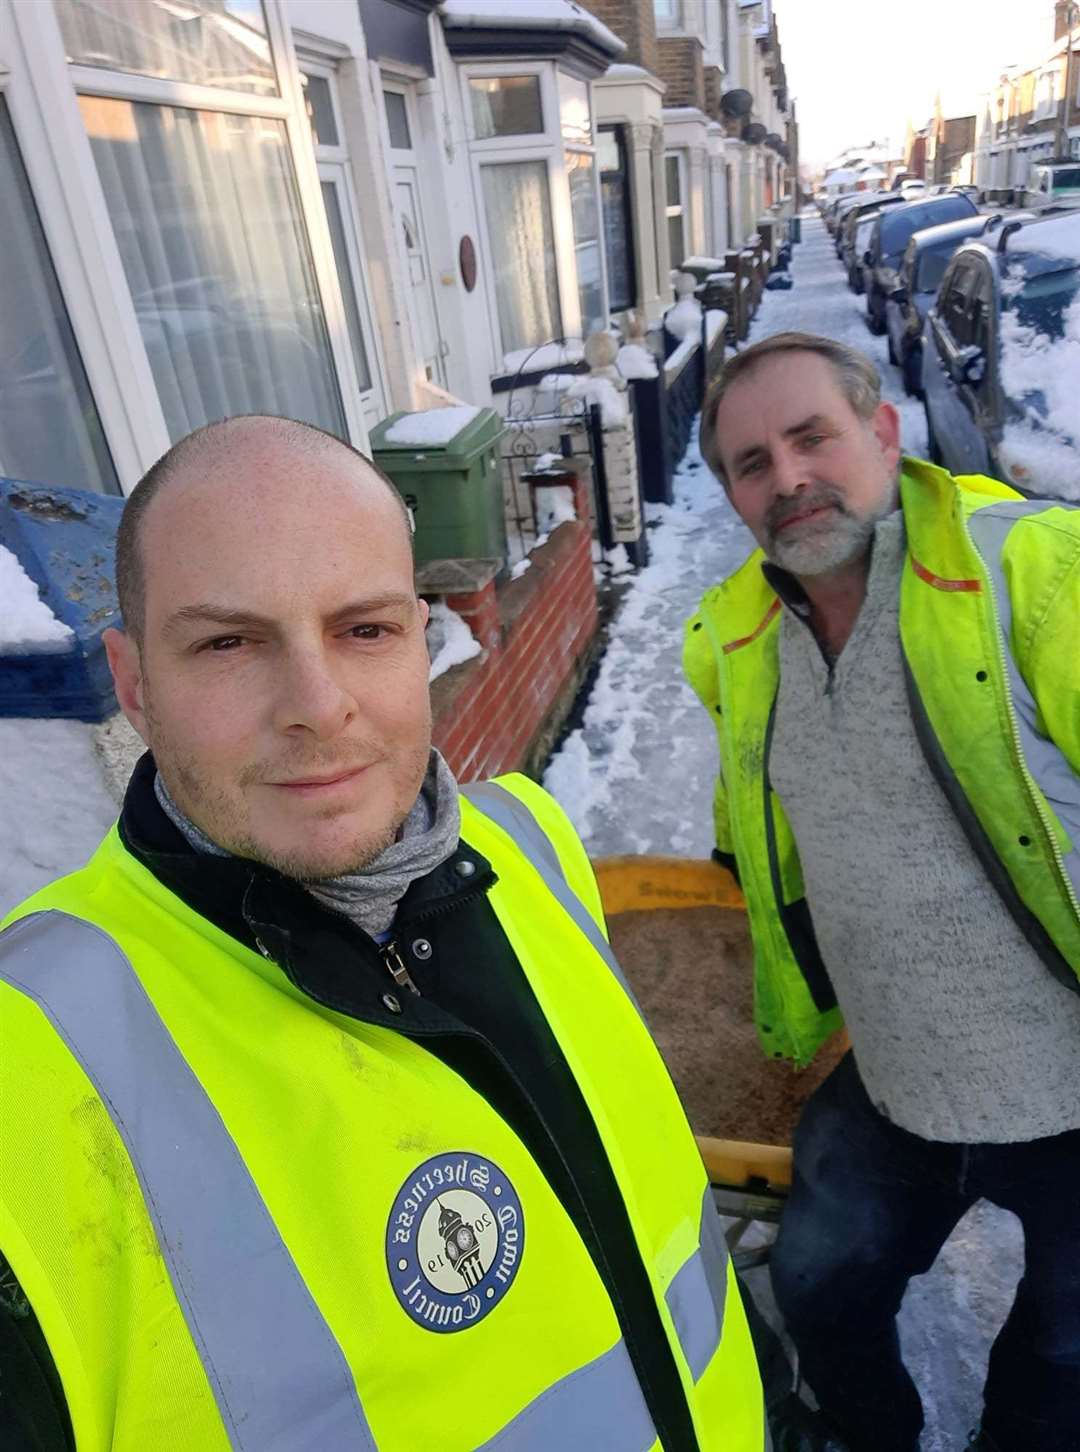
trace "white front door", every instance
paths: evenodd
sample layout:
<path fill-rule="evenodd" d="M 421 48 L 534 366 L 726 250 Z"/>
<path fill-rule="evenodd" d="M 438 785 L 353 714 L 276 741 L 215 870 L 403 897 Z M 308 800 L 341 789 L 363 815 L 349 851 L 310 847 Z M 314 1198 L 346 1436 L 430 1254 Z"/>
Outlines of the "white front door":
<path fill-rule="evenodd" d="M 420 201 L 416 167 L 399 165 L 394 167 L 395 199 L 398 222 L 401 228 L 412 307 L 423 364 L 428 378 L 441 386 L 446 387 L 446 375 L 443 361 L 444 345 L 441 339 Z"/>

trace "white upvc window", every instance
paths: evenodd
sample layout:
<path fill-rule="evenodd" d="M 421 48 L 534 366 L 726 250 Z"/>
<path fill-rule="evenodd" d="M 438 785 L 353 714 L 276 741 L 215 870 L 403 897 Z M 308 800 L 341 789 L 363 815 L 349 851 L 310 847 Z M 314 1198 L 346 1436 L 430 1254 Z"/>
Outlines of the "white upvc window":
<path fill-rule="evenodd" d="M 686 198 L 687 194 L 686 179 L 686 153 L 683 148 L 665 153 L 665 176 L 667 203 L 666 212 L 669 246 L 670 264 L 673 269 L 680 268 L 686 255 Z"/>
<path fill-rule="evenodd" d="M 653 0 L 653 4 L 656 28 L 659 33 L 682 29 L 684 23 L 684 8 L 685 0 Z"/>
<path fill-rule="evenodd" d="M 344 127 L 341 116 L 335 65 L 331 61 L 307 54 L 301 58 L 301 78 L 328 229 L 334 256 L 360 402 L 368 430 L 386 414 L 383 362 L 379 337 L 373 325 L 370 303 L 370 285 L 364 260 L 365 255 Z"/>
<path fill-rule="evenodd" d="M 119 482 L 26 172 L 5 93 L 4 78 L 0 76 L 0 197 L 0 320 L 0 475 L 54 485 L 80 487 L 102 492 L 119 492 Z"/>
<path fill-rule="evenodd" d="M 1045 118 L 1053 115 L 1057 105 L 1057 91 L 1058 73 L 1056 68 L 1044 71 L 1039 77 L 1037 84 L 1036 107 L 1036 117 Z"/>
<path fill-rule="evenodd" d="M 463 67 L 462 81 L 476 194 L 484 215 L 482 257 L 494 330 L 493 347 L 497 370 L 517 368 L 530 350 L 552 339 L 582 337 L 607 323 L 607 295 L 594 124 L 588 83 L 550 63 L 502 63 Z"/>
<path fill-rule="evenodd" d="M 184 0 L 183 7 L 154 0 L 116 0 L 106 8 L 86 0 L 4 7 L 13 41 L 12 113 L 46 234 L 53 234 L 57 270 L 122 483 L 127 489 L 169 444 L 205 422 L 244 411 L 283 414 L 317 424 L 361 446 L 367 442 L 357 370 L 296 62 L 281 0 Z"/>

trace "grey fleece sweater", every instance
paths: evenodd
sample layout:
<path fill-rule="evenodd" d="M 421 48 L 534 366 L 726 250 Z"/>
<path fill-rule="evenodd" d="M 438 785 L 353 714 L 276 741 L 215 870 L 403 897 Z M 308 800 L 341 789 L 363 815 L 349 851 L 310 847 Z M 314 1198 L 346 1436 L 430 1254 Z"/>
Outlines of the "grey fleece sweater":
<path fill-rule="evenodd" d="M 768 772 L 793 826 L 817 938 L 849 1030 L 859 1071 L 873 1102 L 892 1122 L 924 1138 L 961 1143 L 1026 1141 L 1080 1127 L 1080 997 L 1059 984 L 1042 964 L 992 887 L 926 763 L 913 729 L 904 686 L 898 617 L 900 581 L 906 544 L 902 513 L 897 512 L 877 526 L 866 598 L 852 634 L 831 672 L 803 616 L 787 605 L 781 625 L 779 698 Z"/>

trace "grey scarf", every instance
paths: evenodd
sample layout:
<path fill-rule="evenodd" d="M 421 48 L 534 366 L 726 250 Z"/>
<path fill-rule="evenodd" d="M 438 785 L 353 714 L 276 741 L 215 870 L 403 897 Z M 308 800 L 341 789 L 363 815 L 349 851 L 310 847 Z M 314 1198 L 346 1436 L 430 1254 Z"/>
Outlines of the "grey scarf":
<path fill-rule="evenodd" d="M 390 929 L 399 903 L 411 882 L 427 874 L 453 854 L 460 838 L 460 813 L 456 779 L 441 756 L 433 747 L 422 788 L 395 841 L 361 872 L 303 885 L 321 904 L 343 915 L 372 936 L 382 936 Z M 190 821 L 173 801 L 159 773 L 155 776 L 155 793 L 162 808 L 195 851 L 221 856 L 231 856 Z"/>

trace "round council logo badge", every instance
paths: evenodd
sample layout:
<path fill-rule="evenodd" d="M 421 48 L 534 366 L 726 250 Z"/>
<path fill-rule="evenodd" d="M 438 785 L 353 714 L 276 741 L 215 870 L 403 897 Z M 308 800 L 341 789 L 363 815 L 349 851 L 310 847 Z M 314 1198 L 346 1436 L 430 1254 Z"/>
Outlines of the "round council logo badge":
<path fill-rule="evenodd" d="M 386 1252 L 391 1284 L 402 1307 L 415 1322 L 429 1330 L 448 1333 L 463 1330 L 482 1319 L 498 1305 L 515 1279 L 524 1249 L 524 1223 L 521 1202 L 509 1179 L 493 1162 L 475 1154 L 454 1151 L 428 1159 L 409 1177 L 395 1198 L 387 1224 Z"/>

